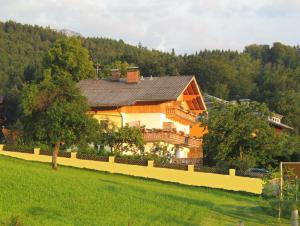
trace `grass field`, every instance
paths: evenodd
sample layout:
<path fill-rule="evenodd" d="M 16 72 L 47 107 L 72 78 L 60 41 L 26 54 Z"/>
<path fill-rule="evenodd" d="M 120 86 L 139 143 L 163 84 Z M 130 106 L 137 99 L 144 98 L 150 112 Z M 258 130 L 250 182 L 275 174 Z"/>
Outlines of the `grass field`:
<path fill-rule="evenodd" d="M 130 226 L 153 225 L 172 225 L 235 226 L 241 220 L 245 221 L 245 226 L 256 225 L 288 225 L 287 221 L 279 224 L 276 218 L 269 215 L 267 210 L 268 203 L 260 197 L 250 195 L 203 188 L 192 187 L 124 176 L 66 167 L 60 167 L 58 171 L 52 171 L 49 164 L 35 163 L 3 156 L 0 157 L 0 225 L 6 225 L 13 224 L 15 220 L 20 225 L 52 225 L 102 225 L 106 226 L 115 225 Z"/>

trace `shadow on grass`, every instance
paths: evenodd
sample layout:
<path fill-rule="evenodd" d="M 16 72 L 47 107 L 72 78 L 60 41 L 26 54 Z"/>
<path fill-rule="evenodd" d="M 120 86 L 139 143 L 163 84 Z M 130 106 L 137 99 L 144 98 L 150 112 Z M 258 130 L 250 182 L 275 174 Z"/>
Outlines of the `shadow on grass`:
<path fill-rule="evenodd" d="M 255 200 L 251 199 L 252 200 L 243 200 L 243 194 L 236 198 L 234 193 L 229 195 L 224 191 L 216 190 L 216 192 L 212 192 L 212 196 L 219 192 L 220 203 L 216 203 L 199 198 L 195 198 L 189 197 L 151 190 L 152 196 L 147 196 L 148 189 L 138 188 L 138 185 L 130 185 L 126 183 L 118 182 L 105 179 L 99 179 L 103 182 L 108 184 L 111 191 L 113 187 L 121 189 L 119 193 L 124 193 L 124 195 L 129 195 L 136 199 L 138 199 L 145 203 L 149 204 L 153 206 L 157 206 L 161 209 L 170 210 L 174 212 L 181 211 L 180 206 L 186 207 L 187 206 L 196 207 L 195 211 L 195 215 L 184 218 L 185 217 L 180 218 L 169 212 L 165 212 L 163 219 L 167 222 L 177 225 L 196 225 L 194 221 L 205 222 L 206 215 L 197 215 L 197 211 L 206 210 L 217 213 L 218 215 L 222 215 L 227 219 L 224 225 L 234 225 L 241 221 L 251 225 L 254 224 L 264 224 L 265 221 L 267 225 L 276 225 L 276 219 L 272 215 L 268 215 L 265 213 L 270 212 L 270 207 L 261 207 L 258 203 L 255 207 Z M 222 204 L 222 200 L 227 198 L 231 201 L 245 201 L 245 205 Z M 153 215 L 150 222 L 155 222 L 160 220 L 163 218 L 157 215 Z M 154 196 L 158 196 L 160 200 L 159 203 L 151 198 Z M 251 206 L 247 206 L 246 201 L 250 201 L 252 202 Z M 134 191 L 134 193 L 128 193 L 128 190 Z M 205 189 L 198 189 L 199 193 Z M 211 189 L 207 189 L 211 191 L 215 191 Z M 173 207 L 170 203 L 174 203 Z M 136 215 L 137 219 L 140 216 Z M 200 219 L 194 219 L 198 217 Z"/>
<path fill-rule="evenodd" d="M 28 208 L 27 212 L 33 216 L 40 217 L 42 217 L 46 219 L 58 221 L 61 223 L 64 222 L 66 222 L 64 218 L 66 218 L 58 211 L 49 209 L 40 207 L 32 207 Z"/>
<path fill-rule="evenodd" d="M 261 224 L 265 222 L 266 223 L 265 225 L 278 225 L 276 224 L 275 224 L 273 216 L 267 215 L 265 213 L 265 212 L 262 207 L 258 206 L 254 206 L 250 207 L 238 205 L 220 204 L 215 204 L 209 201 L 207 201 L 178 196 L 176 195 L 165 194 L 161 197 L 163 197 L 172 201 L 176 202 L 180 202 L 186 205 L 192 205 L 207 209 L 223 215 L 232 217 L 233 219 L 237 219 L 236 223 L 239 220 L 243 221 L 249 224 Z M 272 222 L 266 222 L 266 216 L 267 216 L 271 218 L 273 224 L 270 223 Z M 266 208 L 270 208 L 268 207 L 263 207 Z"/>

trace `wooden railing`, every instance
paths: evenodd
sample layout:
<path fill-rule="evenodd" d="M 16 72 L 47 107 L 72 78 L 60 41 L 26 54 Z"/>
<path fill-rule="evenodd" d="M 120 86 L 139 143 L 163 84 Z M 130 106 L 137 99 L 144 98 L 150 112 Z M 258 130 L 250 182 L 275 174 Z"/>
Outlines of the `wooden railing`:
<path fill-rule="evenodd" d="M 179 121 L 183 121 L 190 122 L 194 123 L 196 120 L 196 115 L 193 113 L 183 110 L 179 108 L 173 107 L 168 107 L 170 108 L 166 108 L 166 114 L 167 118 Z"/>
<path fill-rule="evenodd" d="M 160 141 L 176 145 L 180 145 L 190 147 L 200 147 L 201 143 L 201 141 L 202 140 L 191 137 L 190 137 L 183 135 L 170 131 L 144 131 L 143 134 L 143 138 L 145 142 L 158 142 Z"/>

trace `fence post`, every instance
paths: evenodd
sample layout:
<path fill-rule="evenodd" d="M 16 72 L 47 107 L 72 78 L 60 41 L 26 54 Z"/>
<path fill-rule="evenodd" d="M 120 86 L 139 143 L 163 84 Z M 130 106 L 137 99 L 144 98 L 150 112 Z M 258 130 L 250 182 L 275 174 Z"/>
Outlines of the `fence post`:
<path fill-rule="evenodd" d="M 4 151 L 3 150 L 4 145 L 2 144 L 0 144 L 0 151 Z"/>
<path fill-rule="evenodd" d="M 34 155 L 39 155 L 40 153 L 40 148 L 34 148 Z"/>
<path fill-rule="evenodd" d="M 77 157 L 77 152 L 71 152 L 71 159 L 76 159 Z"/>
<path fill-rule="evenodd" d="M 188 172 L 194 172 L 194 165 L 188 165 Z"/>
<path fill-rule="evenodd" d="M 148 167 L 153 167 L 154 163 L 154 161 L 152 160 L 148 160 Z"/>
<path fill-rule="evenodd" d="M 115 161 L 115 156 L 109 156 L 109 163 L 114 163 Z"/>
<path fill-rule="evenodd" d="M 293 209 L 291 215 L 291 226 L 298 226 L 298 209 Z"/>
<path fill-rule="evenodd" d="M 229 175 L 234 177 L 236 174 L 236 170 L 234 169 L 229 169 Z"/>

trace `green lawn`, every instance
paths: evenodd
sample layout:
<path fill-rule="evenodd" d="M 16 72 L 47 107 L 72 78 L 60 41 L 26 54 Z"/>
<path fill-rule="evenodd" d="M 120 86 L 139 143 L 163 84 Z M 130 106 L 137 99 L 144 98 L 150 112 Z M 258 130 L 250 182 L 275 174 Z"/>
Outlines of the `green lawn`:
<path fill-rule="evenodd" d="M 245 221 L 245 226 L 256 225 L 287 225 L 287 222 L 279 224 L 276 218 L 269 215 L 266 201 L 257 196 L 211 189 L 191 187 L 186 186 L 105 173 L 66 167 L 60 167 L 58 171 L 52 171 L 49 164 L 36 163 L 0 156 L 0 225 L 8 225 L 13 219 L 18 221 L 21 225 L 52 225 L 103 225 L 107 226 L 114 225 L 130 226 L 153 225 L 176 225 L 235 226 L 239 220 Z"/>

